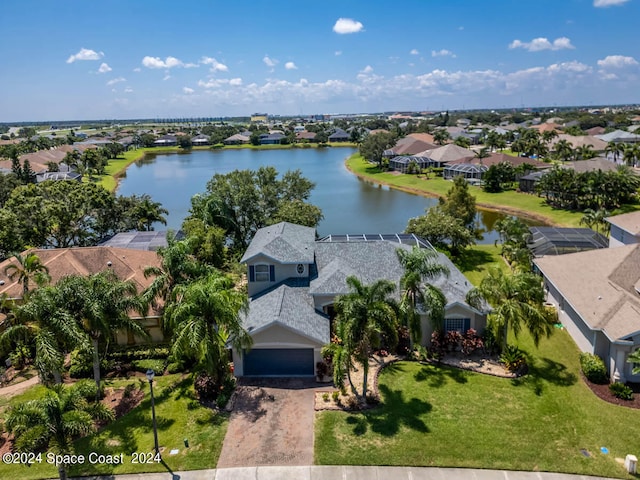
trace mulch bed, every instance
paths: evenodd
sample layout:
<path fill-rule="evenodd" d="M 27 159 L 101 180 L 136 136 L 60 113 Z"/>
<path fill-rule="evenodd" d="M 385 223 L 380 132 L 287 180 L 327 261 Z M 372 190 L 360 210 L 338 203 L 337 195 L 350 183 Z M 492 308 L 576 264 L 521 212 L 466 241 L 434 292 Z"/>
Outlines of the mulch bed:
<path fill-rule="evenodd" d="M 144 397 L 144 391 L 137 387 L 128 393 L 125 397 L 125 389 L 124 387 L 116 389 L 111 388 L 107 388 L 105 392 L 105 397 L 100 401 L 113 410 L 116 418 L 117 419 L 123 416 L 139 405 L 142 401 Z"/>
<path fill-rule="evenodd" d="M 585 383 L 592 391 L 596 396 L 605 401 L 616 405 L 639 409 L 640 409 L 640 384 L 628 383 L 634 392 L 634 396 L 633 400 L 624 400 L 616 397 L 610 393 L 608 384 L 596 384 L 591 382 L 582 375 L 581 376 Z"/>

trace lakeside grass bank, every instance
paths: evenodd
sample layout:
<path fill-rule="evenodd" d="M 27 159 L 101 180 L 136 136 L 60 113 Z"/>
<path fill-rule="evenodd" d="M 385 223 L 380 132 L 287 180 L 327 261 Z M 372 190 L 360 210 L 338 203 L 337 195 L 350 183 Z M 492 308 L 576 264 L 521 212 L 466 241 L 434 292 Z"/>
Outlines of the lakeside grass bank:
<path fill-rule="evenodd" d="M 470 193 L 476 197 L 477 207 L 481 209 L 501 212 L 535 220 L 554 226 L 574 227 L 579 226 L 580 219 L 584 216 L 582 212 L 573 212 L 557 209 L 545 204 L 542 198 L 535 195 L 510 191 L 498 193 L 486 193 L 480 187 L 470 186 Z M 362 179 L 385 185 L 411 193 L 425 196 L 436 197 L 443 197 L 451 187 L 451 182 L 439 177 L 431 176 L 427 179 L 423 176 L 400 174 L 392 172 L 381 172 L 378 167 L 368 162 L 357 152 L 345 161 L 347 169 Z"/>

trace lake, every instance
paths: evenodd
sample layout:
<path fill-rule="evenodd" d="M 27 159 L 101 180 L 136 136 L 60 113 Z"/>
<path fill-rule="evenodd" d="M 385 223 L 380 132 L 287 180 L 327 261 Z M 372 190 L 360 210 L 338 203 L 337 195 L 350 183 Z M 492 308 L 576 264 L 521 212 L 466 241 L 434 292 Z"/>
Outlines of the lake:
<path fill-rule="evenodd" d="M 318 234 L 395 233 L 403 232 L 410 218 L 424 214 L 425 209 L 437 204 L 437 199 L 422 197 L 359 179 L 345 168 L 344 161 L 357 150 L 354 148 L 333 148 L 321 149 L 254 150 L 250 149 L 216 150 L 199 150 L 186 153 L 147 155 L 144 159 L 133 164 L 127 169 L 126 177 L 121 179 L 118 191 L 120 195 L 147 194 L 160 203 L 169 211 L 167 228 L 178 229 L 189 212 L 191 196 L 205 191 L 207 181 L 216 173 L 228 173 L 236 169 L 257 169 L 261 166 L 274 166 L 281 174 L 288 170 L 300 169 L 303 175 L 317 183 L 309 201 L 322 209 L 324 218 L 318 227 Z M 488 231 L 480 243 L 493 243 L 498 236 L 493 230 L 494 223 L 505 216 L 495 212 L 479 211 L 478 216 L 479 226 Z M 165 227 L 159 224 L 154 227 L 160 229 Z"/>

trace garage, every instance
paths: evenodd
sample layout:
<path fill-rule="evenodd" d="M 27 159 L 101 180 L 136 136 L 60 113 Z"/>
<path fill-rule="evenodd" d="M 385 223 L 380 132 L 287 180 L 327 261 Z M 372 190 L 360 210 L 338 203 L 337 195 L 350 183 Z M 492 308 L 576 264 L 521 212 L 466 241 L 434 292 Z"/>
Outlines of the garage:
<path fill-rule="evenodd" d="M 243 355 L 243 368 L 245 376 L 315 376 L 314 363 L 314 349 L 253 349 Z"/>

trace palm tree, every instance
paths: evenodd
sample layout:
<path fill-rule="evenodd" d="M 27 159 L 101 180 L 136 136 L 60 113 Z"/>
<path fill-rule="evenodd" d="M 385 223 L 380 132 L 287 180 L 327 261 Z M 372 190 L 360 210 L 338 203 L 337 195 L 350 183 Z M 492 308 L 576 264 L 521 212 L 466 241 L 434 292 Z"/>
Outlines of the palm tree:
<path fill-rule="evenodd" d="M 29 252 L 24 256 L 18 253 L 13 256 L 17 259 L 17 264 L 13 263 L 4 268 L 4 273 L 12 280 L 17 279 L 18 283 L 21 283 L 23 288 L 23 298 L 28 295 L 30 279 L 34 279 L 37 285 L 40 286 L 50 281 L 49 270 L 47 266 L 43 264 L 38 256 L 33 252 Z"/>
<path fill-rule="evenodd" d="M 166 215 L 170 212 L 164 208 L 160 202 L 154 202 L 148 194 L 143 194 L 139 203 L 134 207 L 133 217 L 137 220 L 138 230 L 145 231 L 153 231 L 153 223 L 158 222 L 166 225 L 168 220 L 162 215 Z"/>
<path fill-rule="evenodd" d="M 471 142 L 468 137 L 461 136 L 459 136 L 455 139 L 454 144 L 463 148 L 469 148 L 471 144 Z"/>
<path fill-rule="evenodd" d="M 623 152 L 623 160 L 627 166 L 635 166 L 640 159 L 640 146 L 636 144 L 632 145 L 626 145 Z"/>
<path fill-rule="evenodd" d="M 570 142 L 565 139 L 560 139 L 555 145 L 555 151 L 557 155 L 563 162 L 569 160 L 573 157 L 573 146 Z"/>
<path fill-rule="evenodd" d="M 433 133 L 434 142 L 439 145 L 443 145 L 450 139 L 450 135 L 448 131 L 444 129 L 438 129 Z"/>
<path fill-rule="evenodd" d="M 610 214 L 607 210 L 600 208 L 602 209 L 595 210 L 591 208 L 584 210 L 584 216 L 580 219 L 579 224 L 587 226 L 589 228 L 593 229 L 597 232 L 606 235 L 608 232 L 608 226 L 610 226 L 609 222 L 605 220 Z"/>
<path fill-rule="evenodd" d="M 172 353 L 178 357 L 188 356 L 194 358 L 200 368 L 217 380 L 222 380 L 228 371 L 226 351 L 228 340 L 237 349 L 250 347 L 253 340 L 242 326 L 241 316 L 246 313 L 248 306 L 246 295 L 235 288 L 232 280 L 227 276 L 219 272 L 213 272 L 188 284 L 181 284 L 176 287 L 177 300 L 168 306 L 165 315 L 167 324 L 173 332 Z"/>
<path fill-rule="evenodd" d="M 355 388 L 351 378 L 351 370 L 354 370 L 355 368 L 351 354 L 341 339 L 345 336 L 344 328 L 346 324 L 343 322 L 336 323 L 336 331 L 331 342 L 323 347 L 322 354 L 323 358 L 330 357 L 333 367 L 333 380 L 336 387 L 343 391 L 345 387 L 344 377 L 347 377 L 351 390 L 354 395 L 358 393 Z"/>
<path fill-rule="evenodd" d="M 417 344 L 421 341 L 422 335 L 419 309 L 428 314 L 433 325 L 437 328 L 441 328 L 444 317 L 444 309 L 446 305 L 446 298 L 439 288 L 429 283 L 422 283 L 426 280 L 432 280 L 441 275 L 449 275 L 449 269 L 445 266 L 438 263 L 438 254 L 433 250 L 414 246 L 410 251 L 400 248 L 396 250 L 399 261 L 405 271 L 400 281 L 401 295 L 400 308 L 410 332 L 412 341 Z"/>
<path fill-rule="evenodd" d="M 71 386 L 57 385 L 47 391 L 46 395 L 42 398 L 17 404 L 9 410 L 5 424 L 8 431 L 15 435 L 14 449 L 19 452 L 37 452 L 46 449 L 58 455 L 70 455 L 73 451 L 73 440 L 78 437 L 86 435 L 96 430 L 96 421 L 109 421 L 114 419 L 114 414 L 109 408 L 100 403 L 90 404 L 88 400 L 95 395 L 95 387 L 89 382 L 83 381 Z M 63 480 L 67 478 L 67 465 L 61 462 L 58 466 L 59 479 Z"/>
<path fill-rule="evenodd" d="M 627 363 L 632 363 L 634 364 L 632 372 L 635 376 L 636 375 L 640 374 L 640 349 L 636 349 L 633 353 L 629 354 L 627 358 Z"/>
<path fill-rule="evenodd" d="M 363 383 L 362 398 L 366 398 L 369 367 L 369 358 L 373 352 L 374 348 L 380 344 L 381 336 L 385 336 L 392 346 L 397 344 L 397 308 L 390 296 L 396 289 L 395 283 L 387 280 L 379 280 L 370 285 L 363 285 L 355 276 L 350 276 L 345 280 L 351 292 L 337 297 L 334 306 L 337 313 L 336 319 L 338 323 L 337 331 L 342 333 L 343 337 L 340 338 L 349 357 L 361 364 L 363 372 Z"/>
<path fill-rule="evenodd" d="M 482 159 L 490 157 L 491 155 L 488 148 L 484 147 L 474 152 L 474 157 L 478 159 L 482 162 Z"/>
<path fill-rule="evenodd" d="M 144 309 L 141 302 L 138 298 L 136 285 L 131 281 L 120 281 L 112 271 L 108 270 L 87 277 L 77 276 L 70 276 L 62 279 L 57 285 L 66 301 L 65 309 L 74 317 L 90 343 L 93 359 L 94 378 L 99 395 L 100 392 L 100 345 L 104 344 L 105 352 L 109 342 L 114 338 L 117 332 L 126 331 L 143 338 L 148 338 L 148 334 L 139 322 L 130 318 L 129 314 L 135 310 L 143 314 Z"/>
<path fill-rule="evenodd" d="M 585 160 L 593 158 L 598 154 L 592 149 L 593 145 L 589 144 L 585 144 L 580 146 L 575 149 L 576 160 Z"/>
<path fill-rule="evenodd" d="M 475 308 L 482 309 L 485 301 L 492 307 L 488 315 L 489 325 L 493 329 L 495 337 L 500 340 L 503 350 L 507 345 L 507 335 L 510 327 L 516 337 L 524 327 L 529 331 L 536 347 L 543 336 L 550 336 L 553 331 L 553 321 L 543 307 L 544 293 L 540 279 L 537 275 L 525 272 L 516 272 L 508 274 L 494 267 L 482 281 L 479 286 L 471 290 L 467 295 L 467 302 Z"/>
<path fill-rule="evenodd" d="M 33 343 L 35 350 L 34 364 L 42 379 L 46 379 L 49 375 L 53 376 L 55 383 L 62 383 L 61 373 L 63 368 L 65 354 L 74 346 L 81 345 L 84 340 L 83 336 L 72 316 L 62 307 L 66 301 L 56 287 L 45 287 L 35 291 L 30 295 L 25 303 L 13 309 L 14 321 L 0 336 L 0 343 L 5 344 Z"/>
<path fill-rule="evenodd" d="M 548 146 L 550 146 L 550 144 L 553 140 L 554 139 L 558 137 L 558 134 L 556 130 L 548 130 L 542 132 L 542 141 Z"/>
<path fill-rule="evenodd" d="M 622 157 L 625 149 L 625 144 L 617 142 L 609 142 L 605 148 L 605 154 L 608 156 L 610 153 L 613 158 L 615 164 L 616 162 L 617 164 L 618 158 Z"/>

